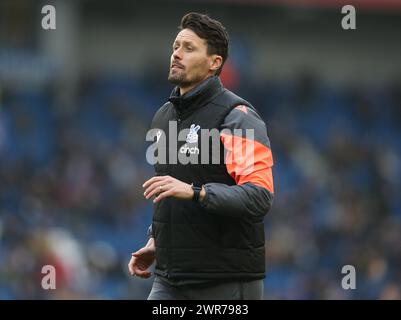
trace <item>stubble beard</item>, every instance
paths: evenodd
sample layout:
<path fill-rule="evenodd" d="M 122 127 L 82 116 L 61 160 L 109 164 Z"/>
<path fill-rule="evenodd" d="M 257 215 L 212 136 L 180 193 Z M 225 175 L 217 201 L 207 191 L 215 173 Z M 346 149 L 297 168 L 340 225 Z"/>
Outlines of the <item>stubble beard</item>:
<path fill-rule="evenodd" d="M 201 75 L 195 75 L 192 79 L 188 79 L 188 78 L 186 74 L 182 69 L 178 72 L 174 72 L 171 69 L 168 78 L 168 80 L 171 84 L 179 86 L 181 88 L 185 88 L 190 87 L 202 81 L 203 79 Z"/>
<path fill-rule="evenodd" d="M 179 86 L 180 86 L 184 85 L 188 83 L 185 73 L 183 71 L 177 72 L 174 73 L 172 69 L 171 69 L 169 74 L 168 77 L 168 81 L 173 84 Z"/>
<path fill-rule="evenodd" d="M 186 87 L 191 85 L 193 81 L 189 81 L 186 76 L 185 72 L 182 70 L 174 72 L 171 68 L 168 78 L 168 80 L 171 84 L 176 85 L 180 87 Z"/>

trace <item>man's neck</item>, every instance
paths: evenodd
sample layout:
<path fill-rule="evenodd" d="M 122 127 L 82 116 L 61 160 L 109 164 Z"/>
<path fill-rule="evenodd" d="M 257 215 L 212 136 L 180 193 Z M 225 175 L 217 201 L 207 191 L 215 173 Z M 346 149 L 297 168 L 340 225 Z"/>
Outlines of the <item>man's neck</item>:
<path fill-rule="evenodd" d="M 180 96 L 182 96 L 183 95 L 197 86 L 205 80 L 214 75 L 207 75 L 205 78 L 195 84 L 192 85 L 187 87 L 179 87 L 180 92 Z"/>
<path fill-rule="evenodd" d="M 179 87 L 180 92 L 180 96 L 184 95 L 186 93 L 197 86 L 197 85 L 201 82 L 197 83 L 194 85 L 186 87 Z"/>

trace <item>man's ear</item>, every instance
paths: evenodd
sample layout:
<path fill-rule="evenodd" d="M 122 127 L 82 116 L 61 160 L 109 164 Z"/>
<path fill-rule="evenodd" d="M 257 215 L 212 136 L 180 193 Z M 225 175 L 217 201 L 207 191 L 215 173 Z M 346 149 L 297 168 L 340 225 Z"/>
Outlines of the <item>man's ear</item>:
<path fill-rule="evenodd" d="M 223 60 L 221 56 L 219 55 L 212 55 L 212 58 L 210 66 L 210 70 L 215 71 L 216 71 L 221 67 Z"/>

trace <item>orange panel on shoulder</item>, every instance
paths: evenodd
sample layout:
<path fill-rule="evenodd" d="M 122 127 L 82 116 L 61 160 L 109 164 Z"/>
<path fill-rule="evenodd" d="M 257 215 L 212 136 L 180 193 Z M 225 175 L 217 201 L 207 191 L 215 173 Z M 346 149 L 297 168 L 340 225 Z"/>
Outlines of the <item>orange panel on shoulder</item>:
<path fill-rule="evenodd" d="M 234 135 L 222 133 L 221 138 L 227 153 L 225 158 L 227 171 L 239 185 L 249 182 L 265 188 L 274 194 L 274 187 L 272 171 L 273 159 L 271 149 L 257 141 Z"/>

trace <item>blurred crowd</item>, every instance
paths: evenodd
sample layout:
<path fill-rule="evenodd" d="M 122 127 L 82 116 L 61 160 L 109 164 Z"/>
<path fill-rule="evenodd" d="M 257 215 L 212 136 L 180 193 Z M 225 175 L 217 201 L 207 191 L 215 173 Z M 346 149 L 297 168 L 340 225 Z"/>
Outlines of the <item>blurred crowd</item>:
<path fill-rule="evenodd" d="M 164 78 L 143 81 L 132 76 L 112 75 L 99 75 L 82 80 L 73 102 L 69 107 L 61 107 L 53 88 L 37 90 L 0 87 L 0 299 L 53 299 L 76 298 L 105 299 L 146 299 L 153 281 L 130 277 L 127 266 L 131 253 L 145 244 L 147 228 L 151 221 L 152 205 L 143 198 L 142 183 L 153 174 L 153 168 L 145 161 L 146 146 L 145 136 L 153 114 L 165 101 L 171 89 Z M 401 299 L 401 157 L 401 87 L 397 83 L 381 88 L 362 86 L 344 87 L 325 84 L 310 75 L 306 74 L 293 81 L 275 82 L 235 81 L 229 84 L 234 91 L 253 103 L 266 122 L 274 159 L 275 200 L 272 209 L 266 217 L 267 276 L 265 280 L 265 299 Z M 44 290 L 41 286 L 43 265 L 52 265 L 56 267 L 57 290 Z M 346 265 L 353 265 L 356 271 L 356 290 L 345 290 L 341 287 L 342 269 Z"/>
<path fill-rule="evenodd" d="M 325 86 L 309 76 L 303 76 L 294 86 L 287 84 L 281 85 L 269 84 L 263 109 L 270 131 L 275 159 L 276 200 L 271 213 L 267 220 L 267 261 L 266 298 L 315 299 L 401 299 L 401 203 L 399 195 L 401 180 L 401 89 L 395 84 L 387 88 L 346 88 Z M 343 277 L 342 267 L 346 265 L 353 265 L 356 271 L 356 290 L 344 290 L 340 284 Z"/>

